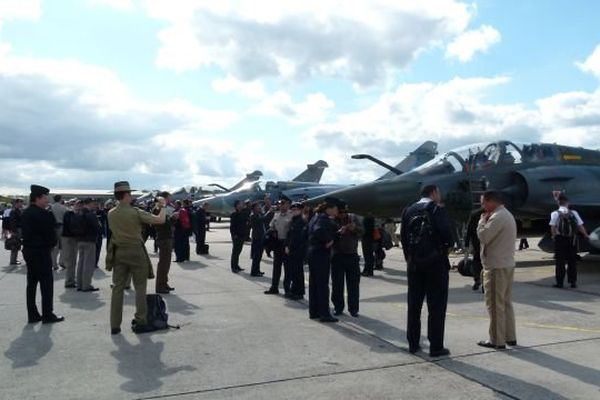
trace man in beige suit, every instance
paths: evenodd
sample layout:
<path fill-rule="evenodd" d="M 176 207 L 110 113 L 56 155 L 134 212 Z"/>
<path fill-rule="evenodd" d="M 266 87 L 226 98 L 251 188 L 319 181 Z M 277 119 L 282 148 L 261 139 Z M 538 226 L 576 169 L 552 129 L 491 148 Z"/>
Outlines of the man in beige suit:
<path fill-rule="evenodd" d="M 481 216 L 477 229 L 477 234 L 481 244 L 481 257 L 483 268 L 483 281 L 485 292 L 485 301 L 490 317 L 489 340 L 477 342 L 479 346 L 497 349 L 505 349 L 507 344 L 514 347 L 516 343 L 515 319 L 512 303 L 512 288 L 515 264 L 514 257 L 517 234 L 516 225 L 513 215 L 504 207 L 501 193 L 489 190 L 482 195 L 481 201 L 484 211 Z"/>

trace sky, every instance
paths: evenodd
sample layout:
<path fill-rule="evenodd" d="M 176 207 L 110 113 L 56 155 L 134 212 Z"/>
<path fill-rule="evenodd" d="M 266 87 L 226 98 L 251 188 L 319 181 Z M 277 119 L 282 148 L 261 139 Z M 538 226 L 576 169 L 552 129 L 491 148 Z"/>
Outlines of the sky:
<path fill-rule="evenodd" d="M 23 193 L 33 182 L 53 188 L 110 189 L 114 181 L 127 180 L 138 189 L 170 189 L 186 185 L 231 184 L 258 168 L 269 181 L 290 179 L 320 158 L 330 163 L 322 178 L 324 183 L 362 183 L 386 173 L 380 167 L 365 160 L 351 160 L 351 154 L 369 153 L 394 165 L 425 140 L 437 141 L 441 152 L 470 143 L 504 139 L 523 142 L 545 141 L 600 149 L 600 30 L 597 22 L 600 2 L 592 0 L 485 0 L 466 2 L 455 0 L 342 0 L 245 0 L 0 0 L 0 193 Z"/>

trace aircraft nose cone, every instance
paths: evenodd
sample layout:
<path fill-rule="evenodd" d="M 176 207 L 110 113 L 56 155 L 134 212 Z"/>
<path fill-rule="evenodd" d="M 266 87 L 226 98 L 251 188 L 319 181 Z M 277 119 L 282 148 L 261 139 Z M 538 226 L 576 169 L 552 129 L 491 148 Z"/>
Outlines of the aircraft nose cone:
<path fill-rule="evenodd" d="M 400 217 L 404 208 L 418 199 L 420 186 L 419 182 L 396 180 L 386 180 L 373 182 L 344 189 L 333 192 L 326 195 L 311 199 L 311 203 L 317 203 L 324 200 L 327 197 L 334 197 L 343 200 L 348 206 L 351 212 L 361 215 L 366 215 L 371 213 L 375 216 L 388 217 Z"/>

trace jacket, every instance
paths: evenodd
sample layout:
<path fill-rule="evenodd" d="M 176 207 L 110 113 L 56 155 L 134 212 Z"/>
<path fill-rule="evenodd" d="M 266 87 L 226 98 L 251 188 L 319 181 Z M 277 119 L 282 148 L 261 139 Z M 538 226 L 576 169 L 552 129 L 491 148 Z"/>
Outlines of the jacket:
<path fill-rule="evenodd" d="M 56 222 L 53 214 L 49 211 L 43 209 L 32 203 L 22 214 L 22 235 L 24 251 L 32 250 L 35 251 L 50 251 L 57 243 L 57 239 L 55 227 Z"/>
<path fill-rule="evenodd" d="M 308 242 L 307 229 L 307 225 L 302 215 L 297 215 L 292 218 L 290 226 L 286 240 L 285 247 L 288 248 L 290 257 L 295 258 L 304 259 L 307 249 Z"/>
<path fill-rule="evenodd" d="M 504 206 L 500 206 L 493 212 L 488 220 L 481 218 L 478 223 L 477 232 L 481 245 L 481 258 L 484 269 L 507 268 L 515 268 L 515 262 L 514 258 L 515 250 L 515 244 L 517 237 L 516 223 L 514 217 Z"/>
<path fill-rule="evenodd" d="M 325 247 L 327 243 L 334 241 L 336 234 L 336 226 L 326 213 L 316 213 L 309 223 L 308 229 L 309 241 L 309 252 L 322 251 L 330 252 L 330 248 Z"/>
<path fill-rule="evenodd" d="M 256 214 L 252 213 L 250 217 L 251 239 L 254 240 L 263 240 L 265 236 L 266 231 L 264 219 L 264 215 L 261 213 Z"/>
<path fill-rule="evenodd" d="M 234 211 L 230 216 L 230 232 L 232 239 L 245 239 L 247 235 L 248 231 L 248 221 L 246 218 L 246 214 L 239 211 Z"/>
<path fill-rule="evenodd" d="M 361 225 L 354 214 L 347 214 L 344 220 L 336 219 L 336 226 L 338 231 L 336 239 L 334 243 L 333 250 L 333 254 L 358 254 L 358 246 L 359 240 L 363 234 L 363 230 L 362 223 Z M 340 228 L 349 224 L 354 224 L 354 230 L 348 230 L 343 233 L 340 232 Z"/>

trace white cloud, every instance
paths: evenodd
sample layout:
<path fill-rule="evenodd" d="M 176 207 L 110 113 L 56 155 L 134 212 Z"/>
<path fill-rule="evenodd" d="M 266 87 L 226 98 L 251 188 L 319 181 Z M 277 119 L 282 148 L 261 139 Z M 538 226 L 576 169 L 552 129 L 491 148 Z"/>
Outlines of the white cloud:
<path fill-rule="evenodd" d="M 134 0 L 87 0 L 88 3 L 93 6 L 105 6 L 116 9 L 122 11 L 131 11 L 135 9 L 135 5 Z"/>
<path fill-rule="evenodd" d="M 295 103 L 289 94 L 283 91 L 279 91 L 267 96 L 256 106 L 250 112 L 260 115 L 265 115 L 282 116 L 286 118 L 293 124 L 308 124 L 320 122 L 326 119 L 328 112 L 335 107 L 335 103 L 322 93 L 313 93 L 306 95 L 304 101 Z"/>
<path fill-rule="evenodd" d="M 480 28 L 464 32 L 447 45 L 446 50 L 446 58 L 455 58 L 464 63 L 472 60 L 473 56 L 478 52 L 485 52 L 493 45 L 500 42 L 501 38 L 500 32 L 488 25 L 482 25 Z"/>
<path fill-rule="evenodd" d="M 598 45 L 592 53 L 585 61 L 581 62 L 577 62 L 576 64 L 582 71 L 586 72 L 591 73 L 600 79 L 600 45 Z"/>
<path fill-rule="evenodd" d="M 216 65 L 237 79 L 251 81 L 264 77 L 303 79 L 313 76 L 328 76 L 346 78 L 363 86 L 372 84 L 383 78 L 389 70 L 405 67 L 421 50 L 449 39 L 463 32 L 471 17 L 473 9 L 464 3 L 454 0 L 435 0 L 423 2 L 388 0 L 376 0 L 368 2 L 357 0 L 256 1 L 228 0 L 215 1 L 191 0 L 179 1 L 175 8 L 170 0 L 148 0 L 145 8 L 151 17 L 167 21 L 170 25 L 158 34 L 161 45 L 156 62 L 158 66 L 179 71 L 192 70 L 202 66 Z"/>
<path fill-rule="evenodd" d="M 40 17 L 42 12 L 41 7 L 41 0 L 0 0 L 0 28 L 2 23 L 2 22 L 19 19 L 36 20 Z"/>
<path fill-rule="evenodd" d="M 253 99 L 260 99 L 266 97 L 265 89 L 262 83 L 258 81 L 243 82 L 229 75 L 225 78 L 218 79 L 212 82 L 212 88 L 216 91 L 222 93 L 230 93 L 235 92 L 240 94 L 245 97 Z"/>

